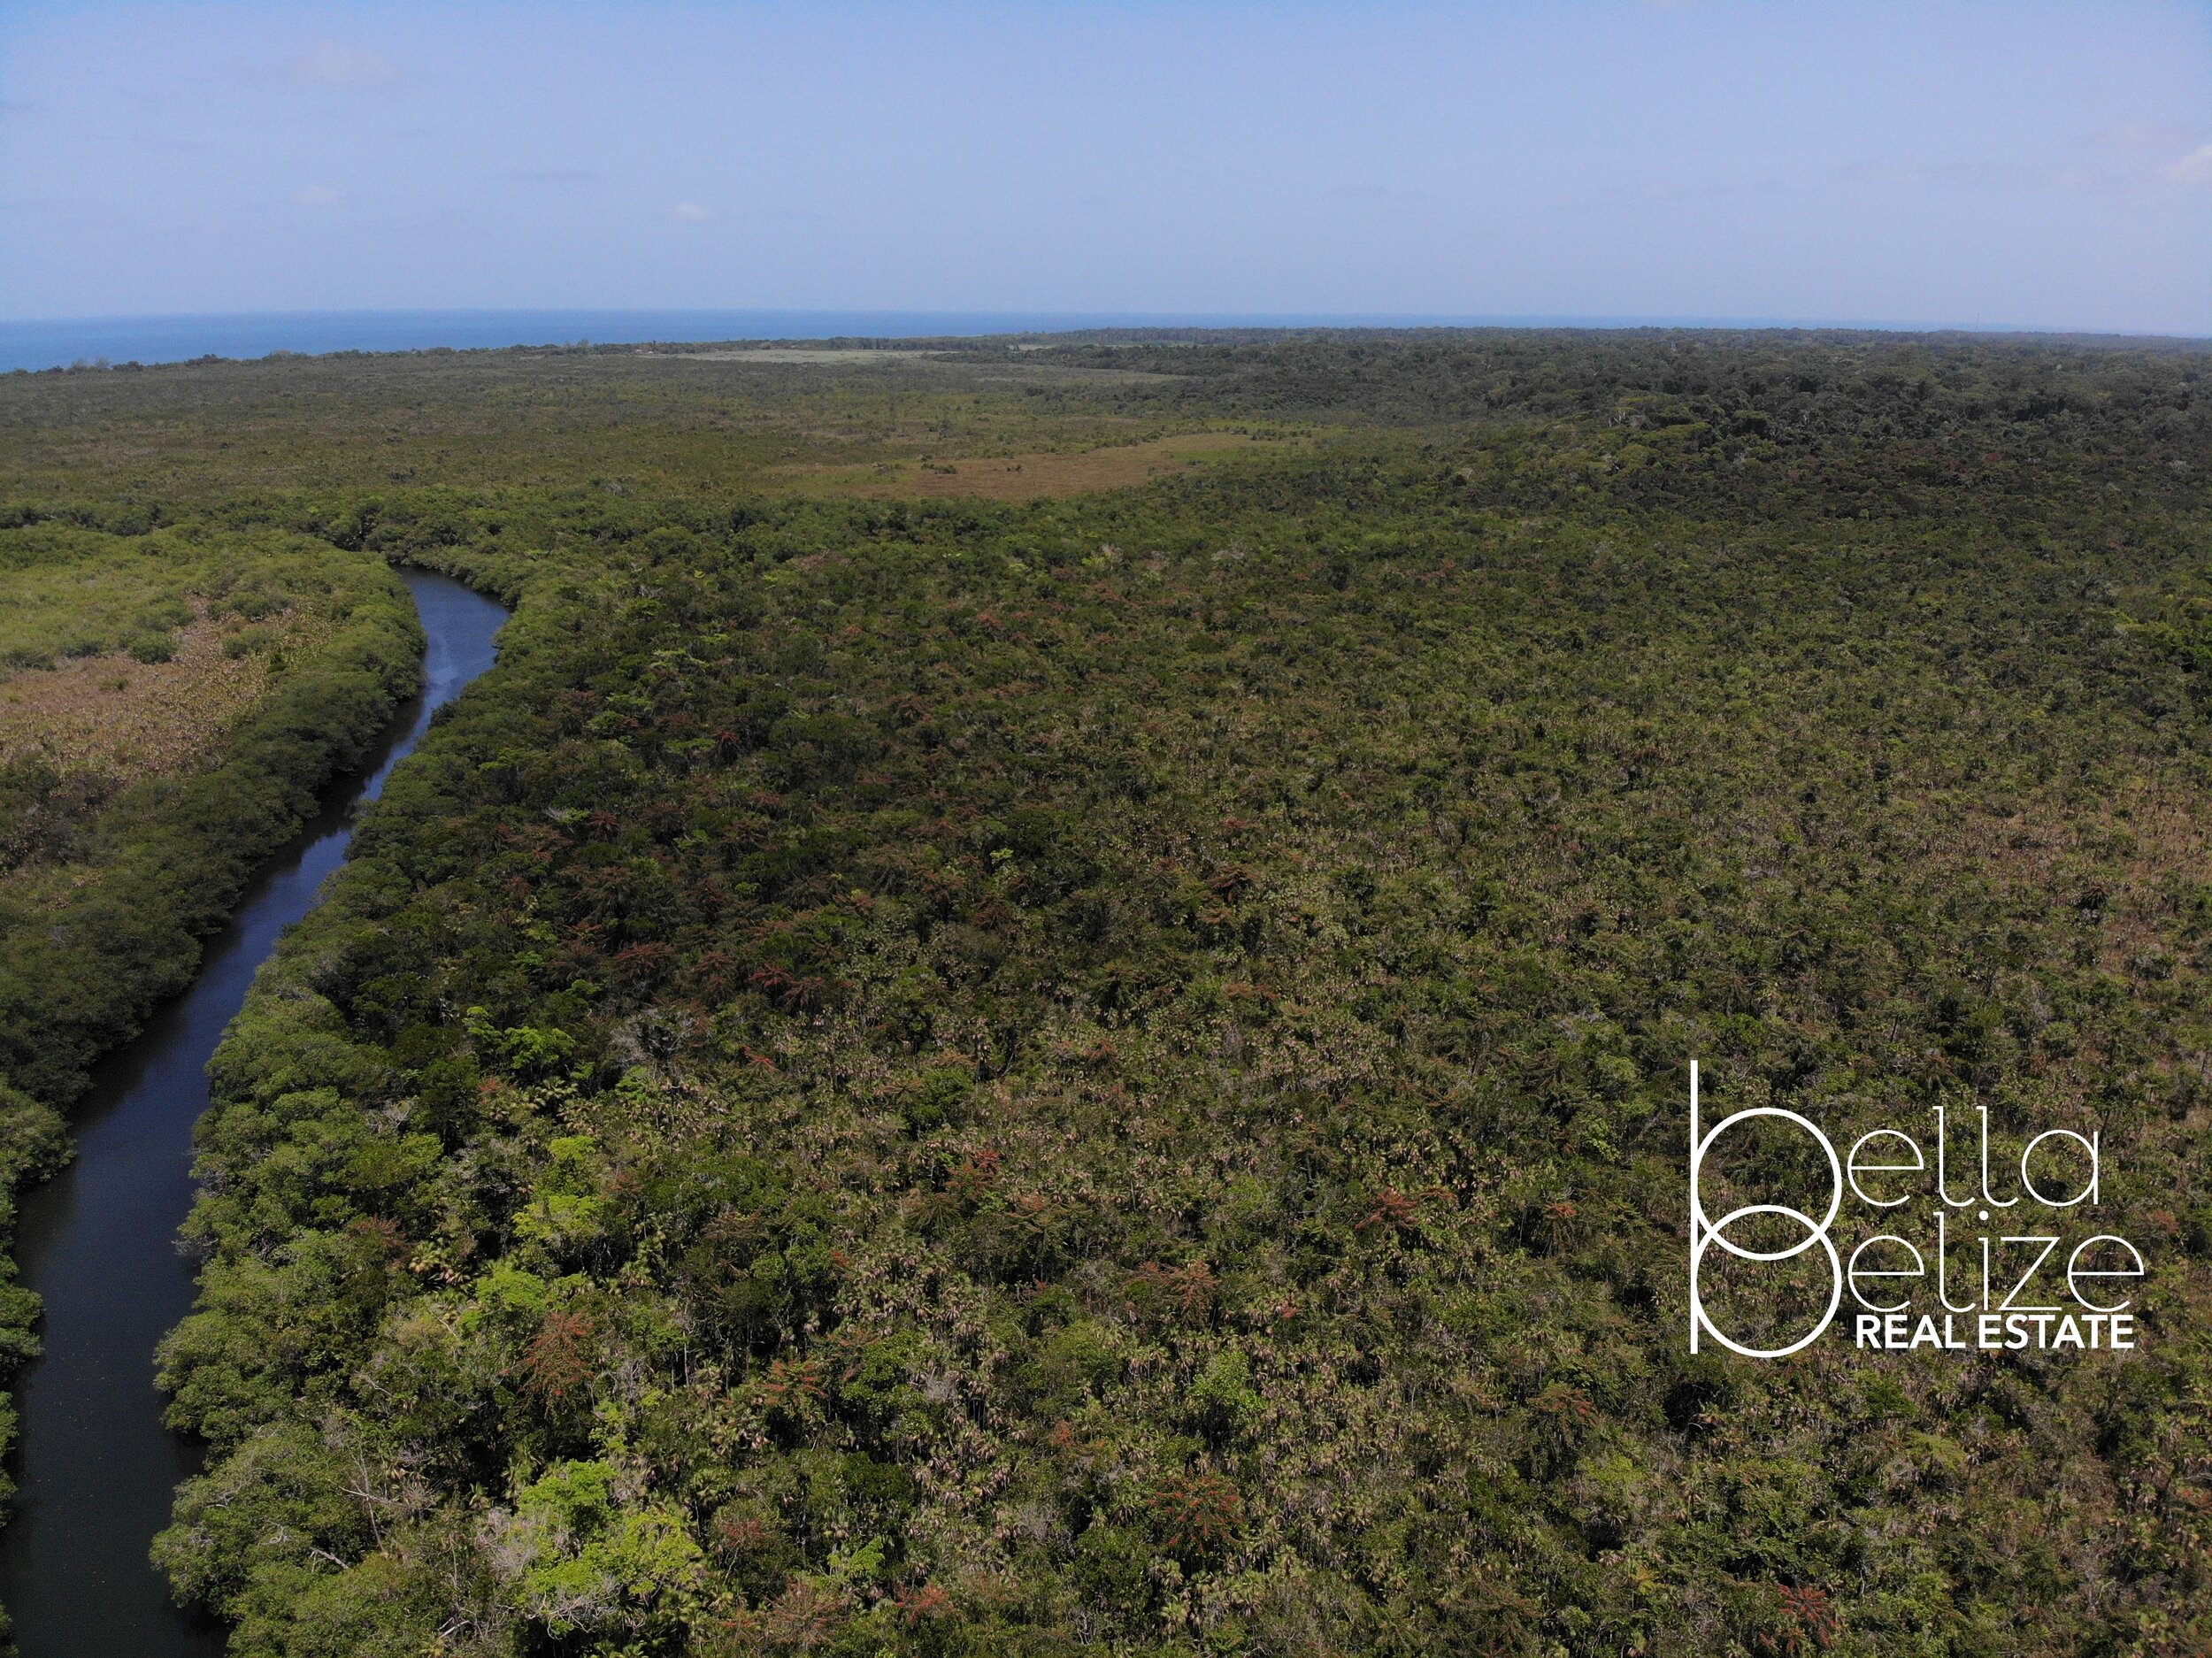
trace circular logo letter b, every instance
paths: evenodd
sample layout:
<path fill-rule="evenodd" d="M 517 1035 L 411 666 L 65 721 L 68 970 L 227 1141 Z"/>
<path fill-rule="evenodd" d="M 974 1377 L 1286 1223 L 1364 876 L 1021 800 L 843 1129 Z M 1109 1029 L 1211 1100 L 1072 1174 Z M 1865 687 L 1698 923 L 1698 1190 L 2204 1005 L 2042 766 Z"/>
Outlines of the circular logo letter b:
<path fill-rule="evenodd" d="M 1839 1209 L 1844 1176 L 1834 1148 L 1817 1126 L 1801 1115 L 1777 1107 L 1754 1107 L 1734 1114 L 1700 1135 L 1697 1067 L 1692 1063 L 1689 1184 L 1691 1248 L 1690 1252 L 1691 1351 L 1700 1351 L 1701 1332 L 1736 1354 L 1765 1359 L 1786 1356 L 1807 1347 L 1826 1331 L 1839 1305 L 1844 1279 L 1841 1263 L 1828 1232 Z M 1824 1251 L 1832 1267 L 1832 1290 L 1826 1309 L 1809 1332 L 1786 1346 L 1765 1349 L 1740 1344 L 1721 1332 L 1707 1315 L 1701 1292 L 1701 1264 L 1709 1247 L 1714 1244 L 1740 1259 L 1770 1262 L 1793 1258 L 1817 1245 Z M 1832 1192 L 1824 1216 L 1817 1222 L 1801 1210 L 1778 1203 L 1740 1206 L 1716 1221 L 1709 1219 L 1701 1201 L 1701 1180 L 1702 1162 L 1712 1143 L 1731 1127 L 1757 1117 L 1777 1117 L 1800 1127 L 1818 1143 L 1832 1169 Z M 1724 1235 L 1737 1223 L 1760 1216 L 1783 1217 L 1804 1228 L 1805 1236 L 1786 1248 L 1763 1252 L 1745 1247 Z"/>

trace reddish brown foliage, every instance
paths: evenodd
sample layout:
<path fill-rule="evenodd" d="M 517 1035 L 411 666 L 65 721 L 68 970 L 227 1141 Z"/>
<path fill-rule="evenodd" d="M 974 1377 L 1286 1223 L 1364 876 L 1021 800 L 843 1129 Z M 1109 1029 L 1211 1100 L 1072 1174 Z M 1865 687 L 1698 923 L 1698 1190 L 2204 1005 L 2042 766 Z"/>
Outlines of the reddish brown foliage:
<path fill-rule="evenodd" d="M 588 1384 L 595 1371 L 595 1326 L 588 1314 L 553 1309 L 544 1316 L 523 1358 L 525 1389 L 550 1402 L 560 1402 Z"/>
<path fill-rule="evenodd" d="M 1196 1555 L 1213 1554 L 1226 1543 L 1242 1515 L 1243 1502 L 1235 1487 L 1223 1476 L 1209 1471 L 1166 1474 L 1154 1484 L 1148 1504 L 1155 1523 L 1161 1528 L 1164 1545 L 1171 1552 Z"/>

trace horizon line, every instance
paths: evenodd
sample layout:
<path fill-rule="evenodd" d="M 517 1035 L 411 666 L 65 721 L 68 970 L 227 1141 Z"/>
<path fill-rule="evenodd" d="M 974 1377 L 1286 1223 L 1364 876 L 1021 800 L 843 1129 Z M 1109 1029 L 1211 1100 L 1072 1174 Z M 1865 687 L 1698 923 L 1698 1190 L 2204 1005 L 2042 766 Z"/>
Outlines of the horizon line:
<path fill-rule="evenodd" d="M 993 332 L 1082 332 L 1086 327 L 1477 329 L 1497 328 L 1568 328 L 1591 330 L 1839 331 L 1863 333 L 2007 334 L 2212 342 L 2212 331 L 2197 333 L 2011 321 L 1650 313 L 1088 310 L 1057 307 L 619 305 L 594 304 L 337 307 L 0 316 L 0 329 L 53 329 L 100 326 L 368 319 L 744 317 L 760 319 L 857 319 L 981 322 L 1046 321 L 1057 326 Z"/>
<path fill-rule="evenodd" d="M 2000 325 L 1832 319 L 1537 314 L 1482 316 L 1417 313 L 1033 311 L 573 307 L 192 312 L 108 317 L 0 319 L 0 376 L 166 368 L 202 362 L 250 363 L 352 357 L 620 349 L 679 355 L 687 349 L 847 344 L 864 349 L 907 345 L 947 351 L 1001 342 L 1029 345 L 1231 343 L 1326 334 L 1416 336 L 1549 334 L 1704 337 L 1711 341 L 1772 339 L 1777 349 L 1824 336 L 1866 342 L 2047 342 L 2078 349 L 2203 350 L 2212 336 Z"/>

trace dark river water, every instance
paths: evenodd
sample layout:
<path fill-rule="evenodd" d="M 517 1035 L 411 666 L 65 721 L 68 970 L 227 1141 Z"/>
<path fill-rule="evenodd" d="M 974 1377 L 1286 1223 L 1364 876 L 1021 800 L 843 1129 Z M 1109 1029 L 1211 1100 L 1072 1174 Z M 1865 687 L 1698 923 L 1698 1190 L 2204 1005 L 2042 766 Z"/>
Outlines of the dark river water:
<path fill-rule="evenodd" d="M 59 1177 L 25 1196 L 16 1246 L 24 1282 L 44 1298 L 43 1355 L 18 1382 L 22 1420 L 17 1508 L 0 1537 L 0 1600 L 13 1615 L 22 1658 L 196 1658 L 222 1651 L 220 1634 L 179 1612 L 148 1556 L 152 1537 L 168 1523 L 173 1486 L 197 1469 L 197 1453 L 165 1431 L 152 1366 L 157 1340 L 189 1310 L 195 1279 L 176 1238 L 191 1201 L 191 1128 L 209 1102 L 204 1067 L 280 933 L 310 910 L 325 879 L 344 861 L 356 815 L 421 738 L 435 710 L 489 666 L 504 609 L 449 579 L 405 571 L 428 637 L 424 694 L 398 710 L 373 771 L 334 783 L 320 814 L 260 871 L 230 925 L 208 941 L 201 975 L 188 992 L 155 1015 L 141 1037 L 104 1061 L 73 1120 L 78 1157 Z"/>

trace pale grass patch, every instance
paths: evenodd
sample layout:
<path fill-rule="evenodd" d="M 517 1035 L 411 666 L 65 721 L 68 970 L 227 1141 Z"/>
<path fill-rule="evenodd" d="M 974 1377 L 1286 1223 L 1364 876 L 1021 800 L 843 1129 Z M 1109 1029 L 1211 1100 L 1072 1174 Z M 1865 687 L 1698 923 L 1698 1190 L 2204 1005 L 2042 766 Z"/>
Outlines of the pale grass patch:
<path fill-rule="evenodd" d="M 123 783 L 191 770 L 267 689 L 273 677 L 269 651 L 227 656 L 223 646 L 242 625 L 203 618 L 177 631 L 174 658 L 160 664 L 142 663 L 122 652 L 72 660 L 50 669 L 25 669 L 0 682 L 0 764 L 36 757 L 64 771 L 92 771 Z M 330 632 L 328 619 L 294 612 L 271 620 L 284 628 L 279 648 L 292 653 L 318 642 Z"/>
<path fill-rule="evenodd" d="M 763 481 L 799 493 L 878 499 L 973 497 L 1012 501 L 1073 495 L 1138 486 L 1158 478 L 1263 453 L 1286 453 L 1309 447 L 1303 439 L 1263 440 L 1238 432 L 1198 432 L 1068 453 L 1042 452 L 988 457 L 937 457 L 841 466 L 795 465 L 770 469 Z"/>

